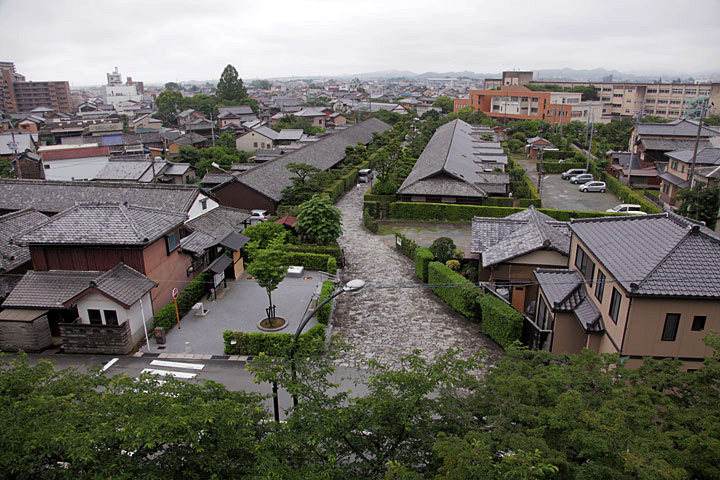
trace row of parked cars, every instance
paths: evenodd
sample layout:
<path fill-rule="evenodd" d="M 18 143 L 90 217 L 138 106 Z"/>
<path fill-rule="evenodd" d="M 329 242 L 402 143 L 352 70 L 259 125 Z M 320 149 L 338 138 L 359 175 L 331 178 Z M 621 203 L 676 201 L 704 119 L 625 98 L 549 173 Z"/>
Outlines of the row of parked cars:
<path fill-rule="evenodd" d="M 580 192 L 599 192 L 604 193 L 607 188 L 605 182 L 595 180 L 592 174 L 587 173 L 587 169 L 570 169 L 561 174 L 561 179 L 570 180 L 571 183 L 580 184 L 579 189 Z"/>
<path fill-rule="evenodd" d="M 605 182 L 595 180 L 592 174 L 589 174 L 586 169 L 569 169 L 561 174 L 561 178 L 575 184 L 581 184 L 578 188 L 580 192 L 599 192 L 604 193 L 607 187 Z M 641 206 L 636 204 L 620 204 L 610 209 L 607 209 L 606 212 L 622 213 L 636 215 L 645 215 L 646 213 L 641 210 Z"/>

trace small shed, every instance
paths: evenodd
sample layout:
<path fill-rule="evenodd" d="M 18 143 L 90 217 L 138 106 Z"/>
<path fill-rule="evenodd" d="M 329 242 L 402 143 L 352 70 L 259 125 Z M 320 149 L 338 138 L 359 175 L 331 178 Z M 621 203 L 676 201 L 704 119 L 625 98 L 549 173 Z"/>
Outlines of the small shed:
<path fill-rule="evenodd" d="M 52 338 L 47 316 L 48 310 L 40 309 L 16 309 L 11 308 L 0 311 L 0 350 L 7 351 L 15 351 L 22 350 L 28 352 L 38 352 L 52 345 Z"/>

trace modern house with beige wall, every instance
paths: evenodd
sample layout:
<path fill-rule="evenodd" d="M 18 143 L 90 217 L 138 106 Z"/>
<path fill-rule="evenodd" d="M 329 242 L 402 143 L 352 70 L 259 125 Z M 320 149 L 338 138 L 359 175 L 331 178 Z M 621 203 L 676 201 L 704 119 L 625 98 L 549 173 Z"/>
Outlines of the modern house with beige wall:
<path fill-rule="evenodd" d="M 720 330 L 720 237 L 705 227 L 672 213 L 654 215 L 573 220 L 568 224 L 571 232 L 569 270 L 539 269 L 534 272 L 539 288 L 535 321 L 540 332 L 530 341 L 531 347 L 549 350 L 555 353 L 577 353 L 585 348 L 601 353 L 618 353 L 632 366 L 639 366 L 644 357 L 681 359 L 689 370 L 696 368 L 713 352 L 702 341 L 708 330 Z"/>

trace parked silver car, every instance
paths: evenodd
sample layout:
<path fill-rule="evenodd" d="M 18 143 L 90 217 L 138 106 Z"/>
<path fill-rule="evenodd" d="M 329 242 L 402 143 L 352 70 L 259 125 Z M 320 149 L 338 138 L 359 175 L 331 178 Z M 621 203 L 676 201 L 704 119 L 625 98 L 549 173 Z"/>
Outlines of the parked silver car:
<path fill-rule="evenodd" d="M 599 192 L 604 193 L 606 190 L 606 186 L 605 182 L 599 181 L 590 181 L 579 186 L 579 192 Z"/>
<path fill-rule="evenodd" d="M 593 174 L 589 174 L 585 173 L 586 174 L 581 174 L 574 176 L 570 178 L 571 183 L 578 184 L 583 184 L 594 180 Z"/>
<path fill-rule="evenodd" d="M 587 173 L 587 169 L 582 169 L 576 168 L 574 169 L 570 169 L 562 173 L 561 176 L 562 179 L 565 180 L 569 179 L 574 176 Z"/>
<path fill-rule="evenodd" d="M 269 214 L 266 210 L 260 209 L 255 209 L 251 211 L 251 215 L 249 219 L 250 223 L 257 222 L 263 222 L 267 221 Z"/>

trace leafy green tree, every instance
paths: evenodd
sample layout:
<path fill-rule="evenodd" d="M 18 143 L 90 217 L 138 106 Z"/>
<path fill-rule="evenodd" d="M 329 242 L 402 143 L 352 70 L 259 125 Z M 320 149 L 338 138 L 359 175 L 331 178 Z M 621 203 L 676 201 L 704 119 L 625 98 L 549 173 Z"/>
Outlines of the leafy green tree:
<path fill-rule="evenodd" d="M 0 160 L 0 178 L 15 178 L 11 164 L 11 162 L 6 160 Z"/>
<path fill-rule="evenodd" d="M 272 88 L 272 84 L 273 83 L 268 80 L 254 80 L 251 84 L 253 87 L 264 90 L 269 90 Z"/>
<path fill-rule="evenodd" d="M 398 139 L 392 138 L 386 146 L 379 151 L 376 159 L 375 168 L 378 173 L 378 178 L 379 182 L 384 182 L 390 180 L 395 169 L 402 160 L 403 156 L 403 152 Z"/>
<path fill-rule="evenodd" d="M 456 246 L 451 238 L 447 237 L 439 237 L 433 242 L 429 248 L 435 257 L 436 260 L 444 264 L 449 260 L 453 259 L 456 250 Z"/>
<path fill-rule="evenodd" d="M 220 136 L 216 142 L 218 146 L 229 149 L 236 150 L 236 145 L 235 138 L 233 134 L 229 132 L 223 132 Z"/>
<path fill-rule="evenodd" d="M 291 184 L 282 190 L 282 203 L 289 205 L 297 205 L 308 200 L 322 189 L 322 184 L 317 177 L 321 172 L 319 168 L 309 164 L 290 162 L 286 167 L 294 176 L 291 177 Z"/>
<path fill-rule="evenodd" d="M 437 98 L 433 103 L 433 107 L 439 107 L 442 109 L 442 113 L 448 113 L 453 112 L 454 108 L 454 99 L 448 96 L 444 95 Z"/>
<path fill-rule="evenodd" d="M 167 82 L 166 84 L 165 82 L 164 89 L 167 90 L 173 90 L 178 91 L 182 90 L 182 88 L 178 83 L 174 82 Z"/>
<path fill-rule="evenodd" d="M 268 296 L 269 306 L 271 314 L 268 318 L 269 324 L 272 327 L 275 321 L 274 309 L 272 299 L 272 293 L 286 277 L 288 265 L 284 260 L 283 256 L 274 251 L 268 250 L 259 250 L 246 270 L 251 275 L 260 287 L 265 289 Z"/>
<path fill-rule="evenodd" d="M 248 97 L 247 92 L 244 86 L 241 78 L 239 78 L 237 70 L 232 65 L 228 64 L 223 71 L 216 88 L 216 95 L 219 100 L 240 101 Z"/>
<path fill-rule="evenodd" d="M 599 100 L 599 95 L 597 90 L 594 86 L 591 85 L 587 86 L 575 86 L 570 89 L 571 92 L 577 92 L 582 93 L 582 98 L 581 96 L 582 101 L 592 101 Z"/>
<path fill-rule="evenodd" d="M 172 90 L 166 90 L 159 94 L 155 101 L 155 106 L 159 109 L 157 114 L 158 118 L 170 124 L 177 124 L 176 115 L 180 112 L 183 105 L 183 97 L 180 92 Z"/>
<path fill-rule="evenodd" d="M 669 123 L 671 120 L 659 116 L 651 115 L 645 115 L 647 116 L 643 116 L 640 120 L 641 123 Z"/>
<path fill-rule="evenodd" d="M 714 114 L 716 115 L 712 115 L 705 118 L 704 123 L 705 123 L 712 126 L 720 126 L 720 114 Z"/>
<path fill-rule="evenodd" d="M 314 195 L 311 199 L 301 204 L 298 216 L 298 222 L 295 226 L 296 231 L 308 242 L 322 245 L 326 245 L 336 240 L 342 233 L 342 214 L 339 209 L 334 206 L 330 198 L 326 196 Z"/>
<path fill-rule="evenodd" d="M 705 222 L 709 229 L 714 230 L 717 224 L 720 207 L 720 187 L 709 187 L 706 185 L 698 183 L 692 189 L 688 188 L 679 191 L 677 197 L 682 203 L 678 211 L 680 215 L 687 216 L 696 220 Z"/>
<path fill-rule="evenodd" d="M 0 470 L 4 478 L 230 478 L 246 477 L 254 472 L 257 458 L 254 446 L 263 436 L 260 420 L 266 417 L 259 395 L 241 391 L 231 392 L 214 382 L 192 383 L 165 378 L 163 383 L 144 375 L 139 379 L 123 375 L 110 378 L 99 372 L 82 373 L 71 369 L 56 371 L 47 359 L 31 365 L 27 357 L 20 356 L 14 359 L 0 358 L 0 444 Z"/>
<path fill-rule="evenodd" d="M 277 124 L 272 126 L 273 130 L 279 131 L 283 129 L 302 129 L 305 134 L 310 135 L 314 135 L 325 130 L 319 127 L 314 127 L 311 120 L 290 114 L 289 114 L 282 117 Z"/>

